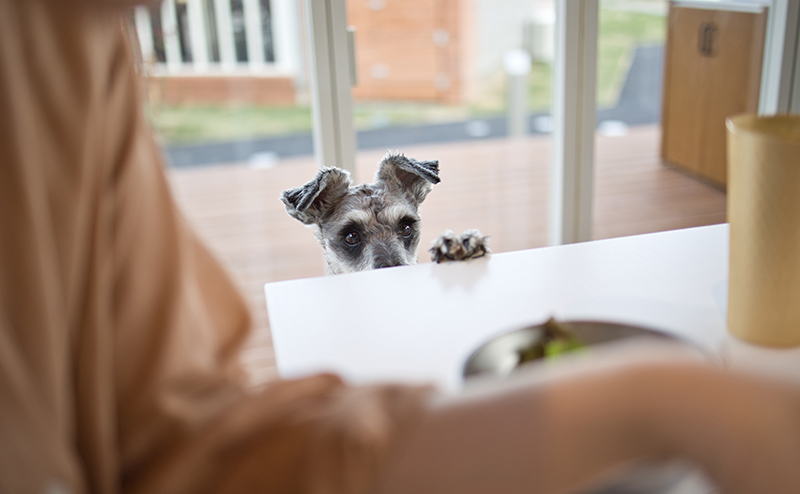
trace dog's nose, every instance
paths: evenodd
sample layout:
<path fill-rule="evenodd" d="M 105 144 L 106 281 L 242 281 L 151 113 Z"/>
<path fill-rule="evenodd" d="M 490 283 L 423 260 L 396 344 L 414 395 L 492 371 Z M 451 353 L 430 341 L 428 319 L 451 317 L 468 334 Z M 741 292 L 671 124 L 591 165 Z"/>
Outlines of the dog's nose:
<path fill-rule="evenodd" d="M 392 267 L 407 265 L 402 261 L 397 259 L 389 258 L 382 258 L 380 259 L 376 259 L 374 265 L 374 269 L 378 269 Z"/>

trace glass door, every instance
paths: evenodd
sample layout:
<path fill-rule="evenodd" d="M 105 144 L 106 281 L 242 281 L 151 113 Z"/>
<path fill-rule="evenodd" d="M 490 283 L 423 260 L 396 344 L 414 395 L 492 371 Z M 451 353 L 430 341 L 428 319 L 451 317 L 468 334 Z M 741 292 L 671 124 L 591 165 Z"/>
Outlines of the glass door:
<path fill-rule="evenodd" d="M 141 49 L 140 70 L 144 77 L 145 110 L 155 130 L 167 161 L 167 173 L 179 204 L 205 241 L 234 275 L 247 298 L 254 317 L 255 331 L 243 357 L 257 383 L 276 376 L 263 291 L 264 282 L 325 274 L 321 252 L 311 233 L 288 215 L 279 198 L 283 190 L 302 184 L 316 172 L 308 87 L 308 66 L 305 56 L 307 42 L 302 1 L 288 0 L 164 0 L 134 9 L 130 29 Z"/>
<path fill-rule="evenodd" d="M 547 245 L 547 212 L 551 121 L 550 114 L 551 65 L 554 57 L 555 2 L 547 0 L 505 1 L 412 0 L 347 1 L 347 22 L 355 31 L 355 57 L 356 83 L 352 90 L 354 124 L 357 134 L 356 170 L 359 181 L 370 181 L 387 150 L 399 151 L 419 160 L 439 160 L 441 180 L 422 205 L 422 237 L 419 262 L 429 261 L 427 250 L 433 240 L 448 229 L 457 233 L 474 228 L 489 236 L 494 253 Z"/>

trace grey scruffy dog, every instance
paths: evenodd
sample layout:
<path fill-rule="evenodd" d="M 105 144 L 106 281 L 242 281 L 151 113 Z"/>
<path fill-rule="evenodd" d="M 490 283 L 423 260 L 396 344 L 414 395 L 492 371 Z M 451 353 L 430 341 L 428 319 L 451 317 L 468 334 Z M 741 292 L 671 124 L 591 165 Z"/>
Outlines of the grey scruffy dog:
<path fill-rule="evenodd" d="M 300 187 L 286 190 L 282 194 L 281 198 L 289 215 L 311 227 L 324 251 L 329 271 L 334 274 L 413 264 L 417 262 L 420 237 L 419 206 L 433 189 L 433 185 L 440 182 L 438 161 L 420 161 L 407 157 L 400 153 L 389 153 L 381 160 L 373 183 L 354 186 L 348 172 L 339 168 L 332 167 L 321 169 L 313 180 Z M 449 231 L 434 242 L 431 252 L 434 261 L 468 259 L 489 254 L 487 239 L 474 229 L 457 237 Z"/>

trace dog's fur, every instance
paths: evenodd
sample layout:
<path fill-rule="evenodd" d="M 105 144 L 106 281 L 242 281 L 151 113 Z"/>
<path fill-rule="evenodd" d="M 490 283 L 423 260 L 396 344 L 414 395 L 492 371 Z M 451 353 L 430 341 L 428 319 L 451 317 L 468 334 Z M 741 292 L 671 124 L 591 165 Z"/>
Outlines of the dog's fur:
<path fill-rule="evenodd" d="M 329 273 L 336 274 L 412 264 L 417 262 L 420 233 L 419 207 L 436 183 L 440 183 L 438 161 L 420 161 L 407 157 L 400 153 L 389 153 L 381 160 L 373 183 L 353 186 L 348 171 L 333 167 L 321 169 L 315 178 L 301 187 L 285 190 L 280 197 L 289 215 L 311 227 L 324 251 Z M 479 257 L 489 253 L 487 239 L 475 231 L 456 237 L 450 231 L 443 235 L 431 250 L 435 261 Z"/>
<path fill-rule="evenodd" d="M 448 230 L 432 242 L 432 246 L 429 250 L 433 262 L 439 263 L 447 261 L 458 261 L 472 259 L 490 255 L 491 252 L 488 245 L 488 237 L 483 236 L 477 229 L 471 229 L 463 232 L 460 236 L 456 236 L 451 230 Z"/>

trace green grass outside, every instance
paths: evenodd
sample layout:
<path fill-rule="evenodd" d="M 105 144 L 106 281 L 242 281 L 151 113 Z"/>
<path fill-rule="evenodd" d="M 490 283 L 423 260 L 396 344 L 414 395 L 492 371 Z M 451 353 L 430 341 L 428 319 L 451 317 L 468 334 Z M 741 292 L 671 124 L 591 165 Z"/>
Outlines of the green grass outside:
<path fill-rule="evenodd" d="M 309 107 L 275 107 L 243 106 L 229 107 L 196 105 L 190 106 L 169 106 L 162 105 L 148 107 L 148 114 L 152 123 L 161 136 L 169 143 L 234 140 L 245 137 L 276 135 L 307 132 L 311 129 L 310 111 Z"/>
<path fill-rule="evenodd" d="M 311 131 L 311 113 L 308 107 L 211 106 L 207 105 L 177 106 L 149 105 L 147 112 L 154 126 L 167 143 L 177 143 L 230 140 L 258 136 L 270 136 Z M 603 9 L 600 13 L 597 86 L 598 108 L 611 107 L 615 105 L 637 46 L 663 43 L 666 31 L 666 19 L 660 16 Z M 480 102 L 469 105 L 449 105 L 412 102 L 355 102 L 354 117 L 357 130 L 384 126 L 448 121 L 502 114 L 504 110 L 503 83 L 499 80 Z M 534 63 L 529 79 L 529 108 L 533 111 L 547 111 L 550 105 L 551 91 L 551 66 L 545 63 Z"/>

